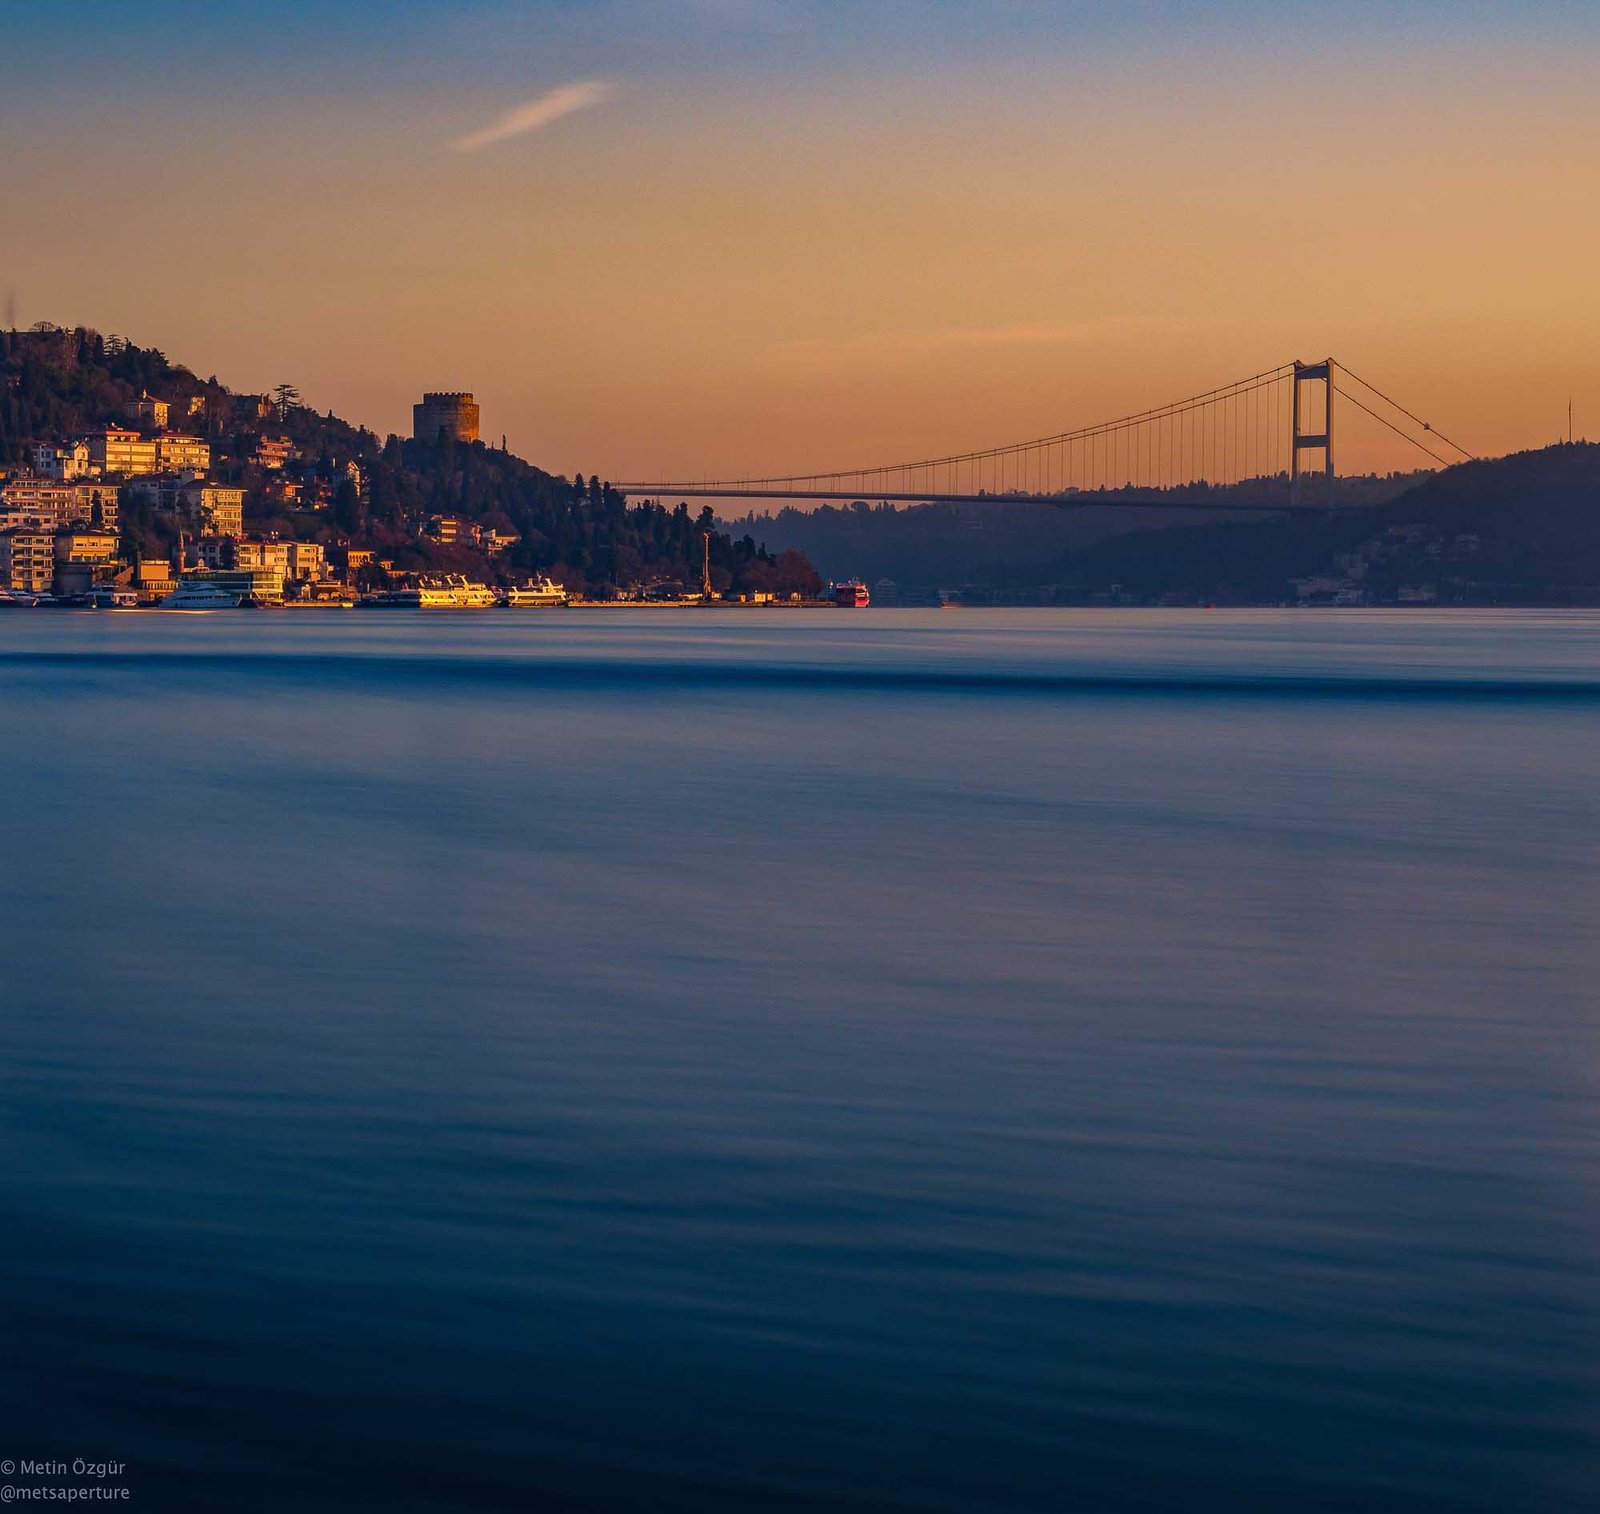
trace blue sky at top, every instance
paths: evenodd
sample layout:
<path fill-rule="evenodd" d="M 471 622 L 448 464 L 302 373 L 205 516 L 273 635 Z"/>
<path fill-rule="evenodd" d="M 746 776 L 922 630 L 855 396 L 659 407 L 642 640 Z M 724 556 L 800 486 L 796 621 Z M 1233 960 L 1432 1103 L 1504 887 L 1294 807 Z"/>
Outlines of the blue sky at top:
<path fill-rule="evenodd" d="M 197 88 L 224 79 L 296 92 L 308 82 L 342 78 L 356 87 L 376 74 L 458 77 L 465 68 L 488 76 L 655 69 L 688 76 L 744 69 L 759 75 L 834 68 L 865 74 L 933 63 L 980 66 L 1069 51 L 1109 62 L 1194 48 L 1312 63 L 1320 56 L 1411 49 L 1420 68 L 1432 52 L 1523 53 L 1533 60 L 1600 36 L 1600 7 L 1585 0 L 1409 0 L 1285 3 L 1281 0 L 1136 0 L 1112 5 L 1076 0 L 520 0 L 171 0 L 147 6 L 112 0 L 67 0 L 61 4 L 14 6 L 7 28 L 14 50 L 28 61 L 22 90 L 108 63 L 129 70 L 134 88 L 169 87 L 186 71 Z"/>

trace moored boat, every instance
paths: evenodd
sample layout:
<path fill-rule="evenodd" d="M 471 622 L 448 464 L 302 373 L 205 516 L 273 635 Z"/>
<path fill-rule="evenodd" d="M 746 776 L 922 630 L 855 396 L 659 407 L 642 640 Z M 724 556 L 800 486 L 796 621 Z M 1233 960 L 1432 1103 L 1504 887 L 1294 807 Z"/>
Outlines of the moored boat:
<path fill-rule="evenodd" d="M 363 595 L 357 603 L 359 608 L 414 609 L 477 609 L 493 607 L 499 603 L 493 591 L 486 585 L 469 580 L 461 575 L 445 575 L 441 577 L 421 579 L 416 586 L 380 590 Z"/>
<path fill-rule="evenodd" d="M 569 603 L 569 596 L 565 588 L 546 576 L 541 576 L 521 585 L 511 587 L 504 591 L 500 603 L 507 608 L 566 607 Z"/>
<path fill-rule="evenodd" d="M 160 607 L 164 609 L 196 611 L 240 608 L 241 594 L 231 592 L 214 583 L 203 581 L 186 581 L 180 583 L 176 589 L 159 601 Z"/>
<path fill-rule="evenodd" d="M 446 575 L 436 587 L 448 596 L 450 607 L 479 609 L 497 607 L 499 601 L 494 591 L 485 584 L 454 574 Z"/>

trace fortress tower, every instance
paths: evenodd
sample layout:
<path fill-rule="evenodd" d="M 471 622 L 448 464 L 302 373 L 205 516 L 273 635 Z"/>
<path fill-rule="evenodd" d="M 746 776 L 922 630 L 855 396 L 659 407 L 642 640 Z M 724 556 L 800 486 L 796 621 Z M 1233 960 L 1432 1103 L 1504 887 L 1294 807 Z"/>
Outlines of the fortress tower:
<path fill-rule="evenodd" d="M 422 401 L 413 407 L 413 436 L 418 441 L 433 443 L 439 441 L 441 433 L 459 442 L 473 442 L 479 439 L 480 410 L 471 392 L 431 392 L 424 394 Z"/>

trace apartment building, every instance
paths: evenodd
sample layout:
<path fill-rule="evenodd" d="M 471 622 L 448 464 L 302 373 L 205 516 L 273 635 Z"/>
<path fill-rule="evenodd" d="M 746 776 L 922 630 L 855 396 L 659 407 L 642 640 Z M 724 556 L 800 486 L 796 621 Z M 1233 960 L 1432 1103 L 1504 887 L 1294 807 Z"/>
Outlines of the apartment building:
<path fill-rule="evenodd" d="M 131 477 L 150 474 L 159 470 L 156 440 L 143 438 L 137 431 L 108 427 L 82 438 L 88 446 L 91 468 L 105 474 L 116 474 Z"/>
<path fill-rule="evenodd" d="M 52 585 L 55 569 L 54 546 L 55 532 L 34 528 L 15 528 L 0 531 L 0 588 L 24 592 L 36 593 L 48 591 Z"/>
<path fill-rule="evenodd" d="M 50 530 L 72 524 L 78 517 L 78 491 L 74 484 L 22 473 L 6 480 L 0 487 L 0 527 L 13 528 L 32 526 Z"/>
<path fill-rule="evenodd" d="M 180 434 L 162 434 L 155 438 L 157 453 L 157 471 L 166 472 L 187 471 L 203 475 L 211 469 L 211 452 L 209 443 L 197 437 Z"/>

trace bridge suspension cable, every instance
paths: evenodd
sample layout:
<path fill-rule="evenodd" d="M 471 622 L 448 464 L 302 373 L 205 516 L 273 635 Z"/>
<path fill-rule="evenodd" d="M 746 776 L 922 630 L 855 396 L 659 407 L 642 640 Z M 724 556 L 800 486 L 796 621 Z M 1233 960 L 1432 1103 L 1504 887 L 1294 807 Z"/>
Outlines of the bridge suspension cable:
<path fill-rule="evenodd" d="M 1343 364 L 1339 365 L 1340 371 L 1353 379 L 1365 389 L 1410 419 L 1425 431 L 1433 435 L 1460 454 L 1464 459 L 1475 460 L 1475 455 L 1439 432 L 1429 423 L 1423 420 L 1398 402 L 1361 377 Z M 1347 391 L 1341 390 L 1347 398 L 1352 398 Z M 1369 415 L 1375 413 L 1368 410 Z M 1407 440 L 1415 440 L 1406 436 Z M 1404 436 L 1403 432 L 1396 433 Z M 1417 446 L 1421 443 L 1413 443 Z M 1366 409 L 1365 405 L 1360 407 Z"/>
<path fill-rule="evenodd" d="M 1395 434 L 1413 445 L 1443 466 L 1450 466 L 1449 461 L 1418 440 L 1408 435 L 1400 428 L 1367 405 L 1359 398 L 1343 386 L 1335 384 L 1335 392 L 1375 419 Z"/>
<path fill-rule="evenodd" d="M 1404 423 L 1468 458 L 1472 455 L 1361 377 L 1328 359 L 1316 364 L 1284 363 L 1178 401 L 1022 441 L 908 461 L 820 471 L 616 484 L 623 494 L 748 498 L 992 501 L 997 498 L 1071 501 L 1114 493 L 1119 503 L 1220 507 L 1215 489 L 1228 488 L 1227 508 L 1277 509 L 1300 501 L 1301 456 L 1308 450 L 1318 453 L 1325 482 L 1320 503 L 1334 503 L 1333 396 L 1338 394 L 1442 466 L 1447 461 Z M 1359 396 L 1340 380 L 1347 377 L 1362 389 Z M 1399 420 L 1383 415 L 1374 405 L 1387 406 Z M 1306 401 L 1300 392 L 1307 384 L 1315 391 Z"/>

